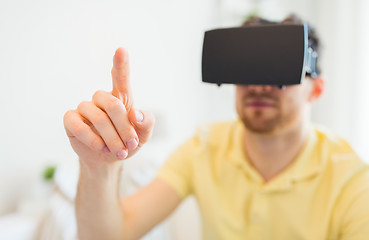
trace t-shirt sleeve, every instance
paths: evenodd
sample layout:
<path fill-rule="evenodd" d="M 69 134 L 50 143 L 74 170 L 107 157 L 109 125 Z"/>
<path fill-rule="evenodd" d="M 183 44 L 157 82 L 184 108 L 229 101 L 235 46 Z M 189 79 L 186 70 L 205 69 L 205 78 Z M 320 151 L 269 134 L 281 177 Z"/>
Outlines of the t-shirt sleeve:
<path fill-rule="evenodd" d="M 344 191 L 339 203 L 340 210 L 338 215 L 340 220 L 340 229 L 339 240 L 365 240 L 369 239 L 369 170 L 367 167 L 363 172 L 353 179 L 353 181 L 346 187 L 346 191 Z"/>
<path fill-rule="evenodd" d="M 173 188 L 182 199 L 183 199 L 192 193 L 193 163 L 196 153 L 200 147 L 200 143 L 197 137 L 195 136 L 182 145 L 173 153 L 170 156 L 159 171 L 157 177 L 159 179 L 163 180 Z"/>

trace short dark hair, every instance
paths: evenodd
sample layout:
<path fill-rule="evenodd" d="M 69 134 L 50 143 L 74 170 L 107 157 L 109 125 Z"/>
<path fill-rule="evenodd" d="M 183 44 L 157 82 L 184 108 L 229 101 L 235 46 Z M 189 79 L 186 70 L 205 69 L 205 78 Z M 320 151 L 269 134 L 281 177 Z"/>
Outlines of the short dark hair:
<path fill-rule="evenodd" d="M 320 42 L 319 37 L 314 27 L 308 23 L 304 22 L 300 17 L 295 14 L 290 14 L 285 18 L 281 21 L 272 21 L 256 16 L 251 16 L 247 18 L 246 19 L 242 24 L 241 26 L 259 25 L 278 24 L 302 24 L 306 23 L 307 24 L 308 32 L 308 44 L 314 51 L 318 53 L 318 58 L 319 58 L 321 50 L 321 46 Z M 320 68 L 317 62 L 318 73 L 320 73 Z M 307 76 L 310 76 L 310 73 L 306 73 Z"/>

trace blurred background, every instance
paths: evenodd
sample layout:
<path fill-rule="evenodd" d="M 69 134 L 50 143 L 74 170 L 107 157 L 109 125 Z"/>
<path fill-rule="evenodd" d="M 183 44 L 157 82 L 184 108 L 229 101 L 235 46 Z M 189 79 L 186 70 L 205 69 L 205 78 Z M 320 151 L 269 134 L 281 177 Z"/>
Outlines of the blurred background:
<path fill-rule="evenodd" d="M 90 99 L 97 89 L 112 90 L 110 73 L 114 51 L 121 46 L 129 50 L 131 65 L 131 80 L 136 107 L 154 112 L 157 122 L 153 138 L 138 156 L 127 161 L 127 169 L 134 169 L 125 175 L 128 186 L 122 190 L 122 194 L 129 194 L 152 179 L 156 170 L 171 151 L 193 133 L 198 125 L 221 120 L 230 120 L 236 117 L 234 106 L 234 91 L 232 86 L 218 87 L 201 83 L 201 50 L 204 31 L 214 28 L 236 26 L 252 13 L 273 20 L 280 20 L 293 12 L 315 26 L 323 42 L 323 53 L 320 59 L 323 76 L 327 82 L 325 94 L 313 108 L 313 121 L 318 124 L 325 125 L 349 141 L 366 162 L 369 158 L 369 108 L 369 83 L 367 74 L 369 43 L 369 2 L 365 0 L 153 0 L 58 1 L 42 0 L 1 0 L 0 5 L 0 79 L 1 83 L 0 146 L 0 239 L 29 239 L 38 231 L 49 231 L 47 239 L 74 239 L 75 231 L 72 209 L 77 173 L 77 158 L 70 146 L 63 127 L 63 115 L 69 109 L 76 108 L 79 102 Z M 198 216 L 196 212 L 181 209 L 177 211 L 188 219 L 180 224 L 175 216 L 169 223 L 169 234 L 166 227 L 156 231 L 160 239 L 196 239 L 199 235 Z M 195 203 L 190 198 L 187 208 L 196 209 Z M 51 218 L 48 226 L 39 223 Z M 65 219 L 70 224 L 61 226 Z M 146 239 L 156 239 L 153 234 Z M 57 191 L 59 198 L 53 198 Z"/>

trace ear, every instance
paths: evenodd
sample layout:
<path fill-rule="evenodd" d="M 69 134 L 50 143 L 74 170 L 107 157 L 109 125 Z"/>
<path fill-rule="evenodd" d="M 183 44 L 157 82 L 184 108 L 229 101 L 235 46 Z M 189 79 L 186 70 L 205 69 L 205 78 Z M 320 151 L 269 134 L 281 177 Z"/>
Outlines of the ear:
<path fill-rule="evenodd" d="M 308 100 L 309 102 L 313 102 L 318 99 L 319 99 L 322 94 L 324 91 L 325 86 L 325 82 L 321 76 L 319 76 L 314 79 L 312 79 L 313 84 Z"/>

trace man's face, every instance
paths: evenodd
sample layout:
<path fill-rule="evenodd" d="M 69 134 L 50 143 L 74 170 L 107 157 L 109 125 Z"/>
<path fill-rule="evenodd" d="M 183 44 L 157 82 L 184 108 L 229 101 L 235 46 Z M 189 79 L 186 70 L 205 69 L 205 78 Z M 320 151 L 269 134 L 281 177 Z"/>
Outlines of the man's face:
<path fill-rule="evenodd" d="M 272 134 L 280 131 L 299 123 L 303 118 L 309 103 L 309 96 L 311 96 L 313 85 L 313 80 L 306 79 L 302 84 L 289 86 L 284 89 L 280 89 L 279 87 L 266 85 L 259 86 L 255 85 L 236 85 L 236 109 L 240 118 L 248 130 L 255 133 L 266 134 Z"/>

